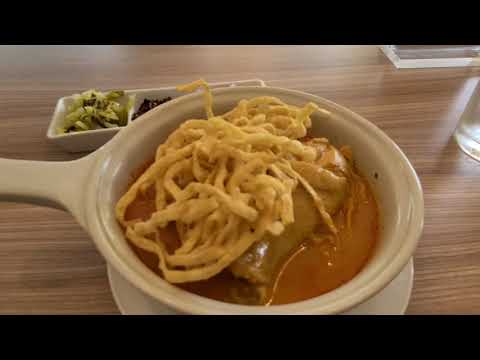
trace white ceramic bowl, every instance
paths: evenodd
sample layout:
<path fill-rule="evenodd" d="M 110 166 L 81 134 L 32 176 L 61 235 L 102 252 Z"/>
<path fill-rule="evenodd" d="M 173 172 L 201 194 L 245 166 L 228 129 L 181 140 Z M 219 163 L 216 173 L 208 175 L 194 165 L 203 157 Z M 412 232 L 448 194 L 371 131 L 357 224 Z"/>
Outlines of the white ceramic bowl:
<path fill-rule="evenodd" d="M 262 95 L 277 96 L 287 103 L 300 106 L 309 101 L 315 102 L 332 113 L 331 119 L 321 119 L 313 115 L 313 127 L 309 134 L 316 136 L 326 136 L 336 145 L 351 145 L 359 169 L 370 182 L 377 198 L 381 215 L 381 226 L 379 243 L 371 259 L 357 276 L 342 286 L 324 295 L 297 303 L 265 307 L 236 305 L 212 300 L 189 293 L 166 282 L 149 270 L 135 255 L 128 245 L 114 215 L 114 206 L 117 200 L 126 189 L 130 174 L 154 153 L 155 149 L 176 127 L 187 119 L 204 116 L 203 103 L 203 94 L 197 93 L 175 99 L 143 115 L 116 136 L 107 144 L 87 157 L 72 162 L 37 162 L 0 159 L 0 173 L 6 174 L 0 178 L 0 199 L 17 201 L 21 200 L 63 208 L 70 211 L 91 236 L 102 255 L 123 277 L 150 296 L 181 313 L 200 314 L 329 314 L 342 312 L 368 299 L 388 285 L 408 262 L 415 249 L 423 227 L 424 211 L 423 196 L 420 183 L 413 168 L 401 150 L 380 130 L 367 120 L 343 107 L 324 99 L 298 91 L 268 87 L 238 87 L 214 90 L 214 113 L 221 113 L 235 106 L 239 100 Z"/>

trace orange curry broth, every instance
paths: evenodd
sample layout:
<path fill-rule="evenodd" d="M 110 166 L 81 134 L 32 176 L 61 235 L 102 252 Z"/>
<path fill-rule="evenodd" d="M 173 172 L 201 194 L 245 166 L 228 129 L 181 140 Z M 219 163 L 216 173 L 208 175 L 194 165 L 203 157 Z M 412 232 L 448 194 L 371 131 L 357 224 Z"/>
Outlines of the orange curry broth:
<path fill-rule="evenodd" d="M 307 241 L 289 257 L 269 290 L 270 296 L 269 304 L 285 304 L 309 299 L 333 290 L 352 279 L 364 266 L 373 252 L 378 236 L 379 219 L 376 201 L 368 183 L 363 177 L 357 176 L 355 180 L 360 183 L 355 187 L 363 190 L 355 192 L 357 204 L 351 218 L 351 228 L 346 227 L 346 213 L 345 209 L 340 210 L 334 217 L 335 224 L 339 230 L 339 238 L 338 247 L 326 242 L 318 244 Z M 245 280 L 235 278 L 227 269 L 208 280 L 175 285 L 181 288 L 199 295 L 217 300 L 231 302 L 231 289 L 245 287 Z M 148 219 L 155 210 L 154 199 L 155 195 L 153 187 L 144 195 L 139 195 L 127 208 L 126 219 L 131 220 L 137 218 Z M 168 253 L 173 252 L 181 244 L 174 224 L 169 224 L 166 229 L 160 231 L 160 236 L 166 245 Z M 129 241 L 131 247 L 144 264 L 161 277 L 161 272 L 158 266 L 158 257 L 135 246 Z M 153 163 L 153 158 L 133 175 L 132 183 L 137 178 Z"/>

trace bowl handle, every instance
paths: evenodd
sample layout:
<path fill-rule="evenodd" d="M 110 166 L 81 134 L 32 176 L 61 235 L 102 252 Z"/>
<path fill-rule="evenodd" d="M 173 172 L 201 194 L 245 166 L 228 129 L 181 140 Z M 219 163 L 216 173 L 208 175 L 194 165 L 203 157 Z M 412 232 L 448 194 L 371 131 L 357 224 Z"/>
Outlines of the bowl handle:
<path fill-rule="evenodd" d="M 86 182 L 97 153 L 93 153 L 83 158 L 72 161 L 49 162 L 45 161 L 16 160 L 0 158 L 0 201 L 22 202 L 69 211 L 84 228 L 85 224 L 83 195 Z"/>

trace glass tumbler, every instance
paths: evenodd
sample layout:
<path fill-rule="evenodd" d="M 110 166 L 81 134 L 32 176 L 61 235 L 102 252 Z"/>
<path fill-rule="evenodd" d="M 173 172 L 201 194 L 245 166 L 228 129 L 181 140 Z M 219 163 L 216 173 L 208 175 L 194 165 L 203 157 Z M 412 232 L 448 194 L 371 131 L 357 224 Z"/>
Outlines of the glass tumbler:
<path fill-rule="evenodd" d="M 480 79 L 461 117 L 454 134 L 454 137 L 460 148 L 467 154 L 478 161 L 480 161 Z"/>

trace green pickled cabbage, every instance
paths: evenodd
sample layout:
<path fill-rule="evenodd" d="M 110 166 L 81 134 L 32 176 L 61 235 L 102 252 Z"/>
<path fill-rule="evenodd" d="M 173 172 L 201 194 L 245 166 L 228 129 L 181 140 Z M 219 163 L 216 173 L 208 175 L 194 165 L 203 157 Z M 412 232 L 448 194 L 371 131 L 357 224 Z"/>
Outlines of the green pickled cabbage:
<path fill-rule="evenodd" d="M 72 104 L 68 107 L 66 115 L 64 119 L 63 126 L 57 129 L 57 134 L 93 130 L 104 128 L 113 128 L 127 125 L 128 119 L 128 114 L 133 105 L 133 97 L 129 96 L 126 105 L 121 105 L 119 101 L 122 97 L 126 96 L 125 92 L 120 90 L 114 91 L 104 94 L 94 89 L 90 89 L 80 94 L 74 94 Z"/>

